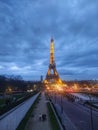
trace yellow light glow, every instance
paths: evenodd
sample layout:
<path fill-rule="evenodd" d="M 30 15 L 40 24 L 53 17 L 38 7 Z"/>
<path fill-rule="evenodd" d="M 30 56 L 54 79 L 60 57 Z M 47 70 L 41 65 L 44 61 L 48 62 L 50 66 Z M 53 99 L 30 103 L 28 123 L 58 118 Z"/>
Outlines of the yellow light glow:
<path fill-rule="evenodd" d="M 74 89 L 77 90 L 78 89 L 77 84 L 74 84 Z"/>

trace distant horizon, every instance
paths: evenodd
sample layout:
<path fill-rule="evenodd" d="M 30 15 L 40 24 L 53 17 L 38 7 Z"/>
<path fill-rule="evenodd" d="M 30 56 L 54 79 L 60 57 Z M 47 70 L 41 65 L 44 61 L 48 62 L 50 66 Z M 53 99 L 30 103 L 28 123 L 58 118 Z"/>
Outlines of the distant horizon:
<path fill-rule="evenodd" d="M 41 80 L 41 76 L 40 75 L 39 79 L 29 79 L 25 78 L 27 79 L 24 78 L 20 75 L 9 75 L 5 74 L 1 75 L 0 73 L 0 76 L 4 76 L 8 78 L 10 78 L 10 76 L 13 76 L 13 78 L 16 77 L 20 76 L 20 80 L 21 79 L 25 81 L 40 81 Z M 98 80 L 98 79 L 62 79 L 61 77 L 61 80 L 66 81 L 85 81 L 94 80 Z M 44 77 L 43 80 L 45 79 Z"/>

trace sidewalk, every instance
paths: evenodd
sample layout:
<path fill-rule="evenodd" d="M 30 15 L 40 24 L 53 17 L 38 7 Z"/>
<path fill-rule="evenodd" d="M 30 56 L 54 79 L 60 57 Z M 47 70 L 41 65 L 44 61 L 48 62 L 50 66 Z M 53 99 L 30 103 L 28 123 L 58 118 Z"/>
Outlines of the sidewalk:
<path fill-rule="evenodd" d="M 46 99 L 44 93 L 42 93 L 38 104 L 37 105 L 32 114 L 34 116 L 31 116 L 26 126 L 25 130 L 52 130 L 51 125 L 49 119 L 48 111 L 47 108 Z M 39 121 L 39 114 L 46 114 L 47 118 L 47 120 L 45 121 Z"/>

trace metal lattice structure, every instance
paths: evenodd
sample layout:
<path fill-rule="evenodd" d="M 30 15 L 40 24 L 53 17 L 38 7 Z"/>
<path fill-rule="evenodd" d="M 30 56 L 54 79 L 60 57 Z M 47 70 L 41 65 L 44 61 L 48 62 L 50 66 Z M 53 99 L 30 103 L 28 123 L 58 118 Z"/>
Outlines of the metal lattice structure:
<path fill-rule="evenodd" d="M 46 82 L 51 83 L 55 83 L 62 82 L 56 69 L 56 65 L 54 55 L 54 41 L 55 40 L 51 39 L 50 46 L 50 61 L 48 71 L 46 75 L 45 83 Z"/>

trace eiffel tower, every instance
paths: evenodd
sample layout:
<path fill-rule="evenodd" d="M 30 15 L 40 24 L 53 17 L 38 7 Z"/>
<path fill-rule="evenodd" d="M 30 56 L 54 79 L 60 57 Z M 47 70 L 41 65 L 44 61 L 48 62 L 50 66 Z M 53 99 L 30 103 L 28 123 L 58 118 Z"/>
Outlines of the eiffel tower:
<path fill-rule="evenodd" d="M 46 73 L 45 83 L 62 83 L 62 82 L 56 69 L 56 65 L 54 55 L 54 41 L 52 37 L 50 44 L 50 62 L 47 74 Z"/>

